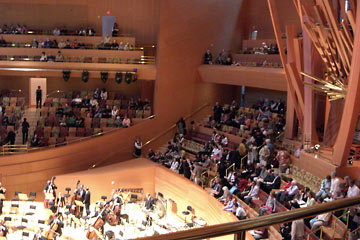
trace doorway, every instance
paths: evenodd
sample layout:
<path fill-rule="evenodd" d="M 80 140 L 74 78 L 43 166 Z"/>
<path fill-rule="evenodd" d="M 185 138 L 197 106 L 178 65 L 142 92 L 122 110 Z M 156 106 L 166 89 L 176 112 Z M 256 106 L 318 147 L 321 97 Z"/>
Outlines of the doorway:
<path fill-rule="evenodd" d="M 112 36 L 112 30 L 113 26 L 116 21 L 116 17 L 114 16 L 103 16 L 102 19 L 102 34 L 104 38 L 107 35 Z"/>
<path fill-rule="evenodd" d="M 36 89 L 40 86 L 42 90 L 42 104 L 44 104 L 46 98 L 47 92 L 47 79 L 45 78 L 30 78 L 29 84 L 30 82 L 29 91 L 29 107 L 36 107 Z"/>

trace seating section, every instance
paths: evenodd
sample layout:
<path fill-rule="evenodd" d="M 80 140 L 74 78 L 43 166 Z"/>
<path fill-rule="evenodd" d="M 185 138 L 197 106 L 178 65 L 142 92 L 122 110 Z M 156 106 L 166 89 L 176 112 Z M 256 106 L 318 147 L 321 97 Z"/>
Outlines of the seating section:
<path fill-rule="evenodd" d="M 299 185 L 303 186 L 304 187 L 308 187 L 310 188 L 312 192 L 318 192 L 320 188 L 322 179 L 318 177 L 311 174 L 311 173 L 304 171 L 306 170 L 301 169 L 294 165 L 293 164 L 290 168 L 290 173 L 288 174 L 282 174 L 287 178 L 291 178 L 297 181 Z"/>

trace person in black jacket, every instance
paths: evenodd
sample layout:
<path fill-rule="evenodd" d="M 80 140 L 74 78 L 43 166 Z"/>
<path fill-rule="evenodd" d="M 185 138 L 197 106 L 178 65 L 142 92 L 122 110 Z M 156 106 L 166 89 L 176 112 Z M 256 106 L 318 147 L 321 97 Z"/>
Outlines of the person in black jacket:
<path fill-rule="evenodd" d="M 24 118 L 22 125 L 23 142 L 24 145 L 28 140 L 28 131 L 30 127 L 29 123 L 28 123 L 26 118 Z"/>
<path fill-rule="evenodd" d="M 213 114 L 214 120 L 218 123 L 219 123 L 221 119 L 221 115 L 223 111 L 223 109 L 221 105 L 220 106 L 218 102 L 217 101 L 214 107 L 213 106 L 213 110 L 214 116 Z"/>
<path fill-rule="evenodd" d="M 187 160 L 183 160 L 183 165 L 182 163 L 184 177 L 187 177 L 185 178 L 190 179 L 191 175 L 190 163 L 188 162 L 191 160 L 185 159 Z"/>
<path fill-rule="evenodd" d="M 274 177 L 272 181 L 264 181 L 264 189 L 265 187 L 264 191 L 268 193 L 272 192 L 271 191 L 271 190 L 276 189 L 280 189 L 281 181 L 281 176 L 280 178 L 279 173 L 278 171 L 274 171 Z"/>
<path fill-rule="evenodd" d="M 155 201 L 154 200 L 150 194 L 148 193 L 147 192 L 146 197 L 145 206 L 146 210 L 153 210 L 154 208 Z"/>
<path fill-rule="evenodd" d="M 83 203 L 85 204 L 86 213 L 87 217 L 90 213 L 90 209 L 89 208 L 90 204 L 90 200 L 91 194 L 88 187 L 87 186 L 85 191 Z"/>
<path fill-rule="evenodd" d="M 40 107 L 41 110 L 42 102 L 42 90 L 40 86 L 38 86 L 38 89 L 36 91 L 36 108 Z"/>
<path fill-rule="evenodd" d="M 204 64 L 212 64 L 212 55 L 210 49 L 207 49 L 206 53 L 204 55 Z"/>

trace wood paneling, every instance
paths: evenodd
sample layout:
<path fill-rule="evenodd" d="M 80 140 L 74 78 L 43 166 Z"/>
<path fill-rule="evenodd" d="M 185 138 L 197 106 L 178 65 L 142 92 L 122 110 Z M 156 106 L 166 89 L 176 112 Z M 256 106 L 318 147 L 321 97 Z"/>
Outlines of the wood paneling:
<path fill-rule="evenodd" d="M 203 54 L 211 42 L 219 48 L 230 46 L 233 32 L 236 25 L 242 0 L 228 1 L 219 1 L 185 0 L 183 1 L 161 1 L 161 31 L 159 36 L 158 57 L 157 66 L 158 70 L 155 85 L 155 118 L 144 122 L 127 129 L 122 129 L 114 133 L 90 140 L 62 147 L 22 155 L 3 157 L 0 162 L 0 171 L 3 175 L 4 184 L 9 190 L 9 194 L 13 194 L 14 189 L 26 192 L 31 190 L 42 191 L 39 182 L 44 182 L 52 175 L 57 175 L 86 169 L 99 161 L 106 160 L 104 164 L 117 163 L 132 157 L 134 139 L 138 136 L 145 142 L 155 136 L 175 123 L 181 116 L 185 116 L 206 103 L 213 103 L 218 100 L 229 103 L 234 97 L 236 90 L 233 86 L 201 82 L 197 69 L 202 62 Z M 36 68 L 41 68 L 42 64 L 51 65 L 62 70 L 65 66 L 71 69 L 92 67 L 102 70 L 117 70 L 138 68 L 139 76 L 145 73 L 144 69 L 152 69 L 152 77 L 156 74 L 155 66 L 151 66 L 99 64 L 90 64 L 84 65 L 80 63 L 63 64 L 51 63 L 36 63 Z M 30 170 L 34 173 L 41 173 L 41 179 L 32 181 L 30 174 L 28 183 L 24 184 L 20 177 Z M 0 65 L 28 67 L 33 64 L 25 62 L 0 62 Z M 18 177 L 12 177 L 12 181 L 6 181 L 6 174 L 8 168 L 12 171 L 17 171 Z M 12 169 L 12 164 L 21 164 L 21 171 Z M 156 146 L 163 143 L 165 139 L 161 139 L 162 142 L 154 142 L 149 147 Z M 41 161 L 48 169 L 38 165 L 36 161 Z M 64 0 L 64 4 L 70 2 L 68 0 Z M 144 79 L 155 79 L 149 77 Z"/>
<path fill-rule="evenodd" d="M 214 198 L 208 194 L 200 187 L 191 182 L 180 175 L 175 174 L 171 174 L 171 171 L 160 166 L 156 167 L 155 174 L 155 192 L 159 192 L 163 193 L 165 198 L 169 198 L 175 201 L 177 206 L 177 215 L 183 218 L 182 211 L 185 211 L 188 205 L 189 205 L 194 209 L 195 215 L 203 217 L 209 225 L 217 224 L 223 222 L 238 221 L 234 215 L 225 212 L 222 209 L 223 206 Z M 232 235 L 226 236 L 218 239 L 235 239 Z M 183 201 L 185 197 L 187 201 Z"/>
<path fill-rule="evenodd" d="M 116 17 L 120 29 L 120 33 L 130 34 L 136 38 L 137 45 L 149 45 L 156 44 L 159 30 L 159 20 L 160 0 L 105 0 L 101 1 L 93 0 L 86 0 L 76 1 L 66 0 L 62 1 L 56 0 L 37 0 L 33 1 L 25 0 L 3 0 L 0 10 L 1 17 L 0 24 L 25 24 L 30 27 L 38 29 L 51 30 L 56 26 L 60 27 L 65 26 L 71 30 L 75 30 L 81 27 L 92 26 L 101 36 L 102 20 L 101 16 L 107 16 L 106 12 L 110 10 L 110 15 Z"/>
<path fill-rule="evenodd" d="M 121 58 L 123 62 L 127 59 L 140 59 L 144 55 L 144 51 L 123 51 L 107 50 L 85 49 L 69 49 L 37 48 L 21 48 L 9 47 L 1 48 L 1 54 L 11 56 L 27 56 L 31 57 L 36 56 L 41 56 L 41 53 L 44 52 L 48 55 L 55 56 L 57 55 L 58 51 L 61 51 L 63 56 L 70 57 L 89 57 L 104 58 L 108 57 L 113 58 Z"/>
<path fill-rule="evenodd" d="M 275 37 L 273 29 L 271 22 L 268 5 L 266 0 L 259 0 L 255 1 L 251 0 L 244 0 L 244 13 L 239 21 L 243 21 L 243 39 L 249 39 L 250 33 L 253 30 L 258 30 L 257 39 L 274 39 Z M 280 25 L 282 32 L 285 32 L 285 24 L 296 24 L 300 32 L 301 28 L 299 20 L 293 1 L 287 0 L 276 0 L 277 3 L 280 21 Z"/>
<path fill-rule="evenodd" d="M 0 75 L 21 76 L 30 76 L 55 77 L 62 77 L 62 72 L 55 72 L 43 70 L 42 69 L 78 70 L 99 71 L 133 71 L 133 69 L 137 69 L 138 79 L 147 80 L 156 80 L 156 65 L 129 64 L 121 64 L 101 63 L 93 64 L 95 63 L 61 62 L 40 62 L 18 61 L 0 61 L 0 68 L 20 68 L 41 69 L 34 71 L 18 71 L 0 70 Z M 77 77 L 81 77 L 81 72 L 71 72 L 72 76 Z M 90 78 L 97 78 L 101 75 L 99 73 L 95 74 L 90 74 Z M 114 76 L 114 72 L 109 78 Z"/>
<path fill-rule="evenodd" d="M 240 67 L 213 65 L 203 65 L 198 68 L 202 81 L 207 82 L 227 84 L 242 86 L 246 86 L 260 88 L 283 91 L 286 91 L 286 81 L 284 71 L 283 69 L 273 68 L 251 67 Z"/>
<path fill-rule="evenodd" d="M 105 39 L 101 36 L 93 36 L 89 37 L 85 36 L 63 36 L 41 35 L 27 35 L 7 34 L 2 34 L 1 37 L 3 37 L 6 42 L 11 43 L 32 43 L 33 39 L 36 39 L 38 42 L 47 40 L 48 38 L 53 41 L 53 40 L 57 40 L 58 44 L 61 40 L 67 41 L 65 40 L 68 40 L 71 42 L 75 40 L 76 40 L 80 43 L 95 44 L 99 44 Z M 132 45 L 135 45 L 135 38 L 133 37 L 112 37 L 112 40 L 116 40 L 119 44 L 121 42 L 125 43 L 128 43 Z"/>

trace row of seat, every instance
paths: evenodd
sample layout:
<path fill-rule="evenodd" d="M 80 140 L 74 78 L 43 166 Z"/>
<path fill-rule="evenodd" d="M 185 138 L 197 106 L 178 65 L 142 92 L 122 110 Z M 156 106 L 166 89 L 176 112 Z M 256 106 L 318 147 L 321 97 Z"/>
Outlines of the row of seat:
<path fill-rule="evenodd" d="M 102 63 L 123 64 L 155 64 L 155 59 L 153 58 L 149 59 L 141 58 L 130 58 L 108 57 L 95 57 L 73 56 L 64 56 L 64 61 L 62 62 L 68 62 L 89 63 Z M 31 61 L 40 62 L 41 56 L 16 55 L 0 55 L 0 61 Z M 50 62 L 50 59 L 54 59 L 51 61 L 55 61 L 55 56 L 48 56 L 48 62 Z"/>

